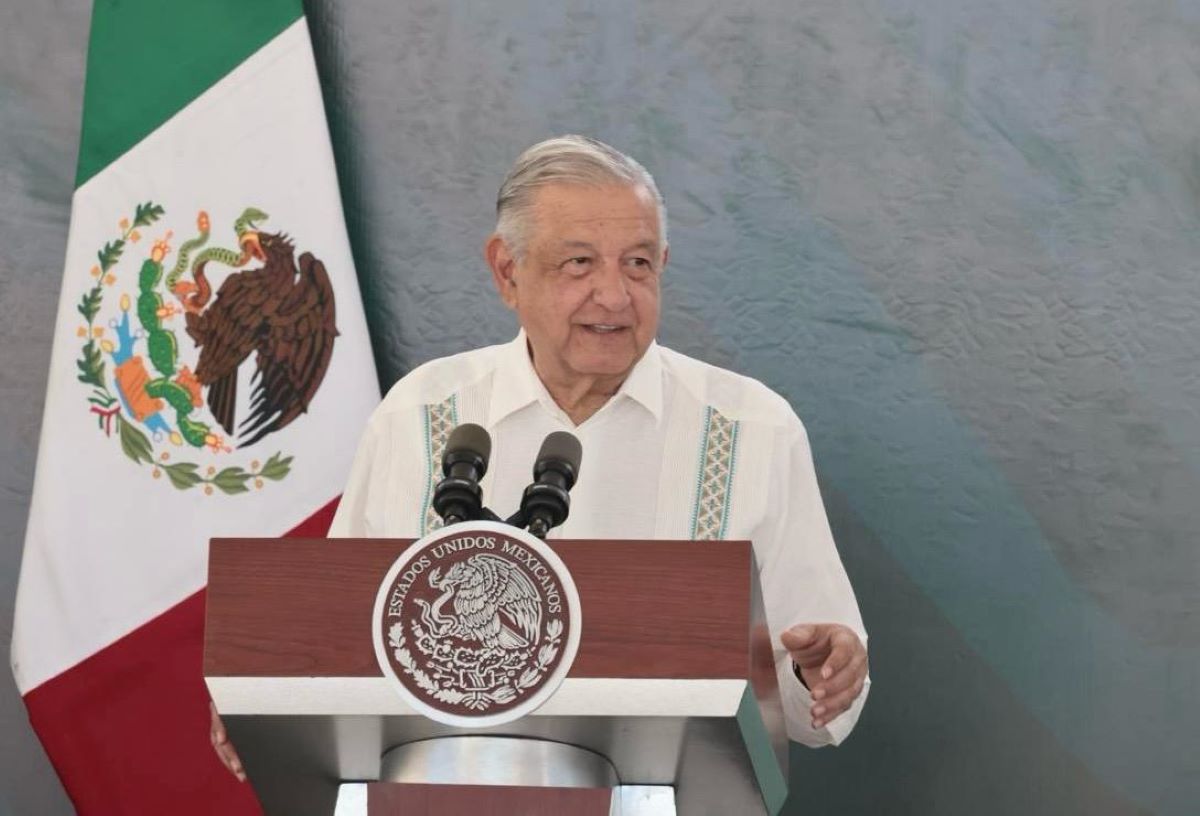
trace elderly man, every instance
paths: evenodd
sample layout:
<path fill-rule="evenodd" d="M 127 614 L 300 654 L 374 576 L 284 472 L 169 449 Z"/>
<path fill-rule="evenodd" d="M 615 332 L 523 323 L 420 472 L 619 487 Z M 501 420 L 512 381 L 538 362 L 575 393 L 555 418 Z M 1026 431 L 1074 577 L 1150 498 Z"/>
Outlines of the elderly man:
<path fill-rule="evenodd" d="M 778 645 L 777 665 L 789 737 L 810 746 L 839 743 L 858 718 L 868 681 L 864 630 L 853 593 L 832 541 L 814 473 L 805 430 L 787 402 L 757 381 L 703 363 L 657 345 L 661 281 L 669 256 L 664 204 L 652 176 L 638 162 L 595 140 L 568 135 L 538 143 L 521 154 L 499 192 L 497 227 L 483 251 L 501 299 L 516 314 L 522 329 L 512 342 L 428 362 L 394 385 L 368 424 L 330 535 L 344 537 L 412 537 L 426 534 L 440 522 L 429 506 L 448 430 L 469 421 L 486 427 L 496 441 L 483 487 L 490 505 L 505 512 L 516 507 L 541 441 L 550 431 L 569 430 L 581 440 L 585 460 L 573 492 L 571 515 L 556 534 L 576 538 L 750 539 L 755 546 L 770 629 Z M 214 717 L 214 741 L 230 765 L 236 762 Z"/>

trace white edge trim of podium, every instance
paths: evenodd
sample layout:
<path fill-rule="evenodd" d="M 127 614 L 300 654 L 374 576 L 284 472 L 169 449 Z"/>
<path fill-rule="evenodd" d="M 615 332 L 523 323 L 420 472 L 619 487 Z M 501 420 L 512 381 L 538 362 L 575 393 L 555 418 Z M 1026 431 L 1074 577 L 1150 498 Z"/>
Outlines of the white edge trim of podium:
<path fill-rule="evenodd" d="M 643 716 L 666 717 L 734 717 L 749 681 L 740 679 L 567 678 L 547 702 L 528 716 Z M 212 699 L 223 715 L 279 715 L 418 716 L 417 712 L 400 697 L 383 677 L 245 677 L 211 676 L 205 679 Z"/>

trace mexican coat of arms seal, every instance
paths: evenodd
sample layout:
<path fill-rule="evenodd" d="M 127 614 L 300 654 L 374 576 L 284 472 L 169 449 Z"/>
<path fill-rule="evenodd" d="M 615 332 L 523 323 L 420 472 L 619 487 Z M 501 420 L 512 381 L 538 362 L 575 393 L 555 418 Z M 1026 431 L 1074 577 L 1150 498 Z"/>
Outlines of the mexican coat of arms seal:
<path fill-rule="evenodd" d="M 568 673 L 578 647 L 581 625 L 578 593 L 567 568 L 548 545 L 523 530 L 493 522 L 480 521 L 449 525 L 414 542 L 392 565 L 377 594 L 373 617 L 374 645 L 380 668 L 403 698 L 417 711 L 443 724 L 480 727 L 509 722 L 531 712 L 548 699 Z"/>

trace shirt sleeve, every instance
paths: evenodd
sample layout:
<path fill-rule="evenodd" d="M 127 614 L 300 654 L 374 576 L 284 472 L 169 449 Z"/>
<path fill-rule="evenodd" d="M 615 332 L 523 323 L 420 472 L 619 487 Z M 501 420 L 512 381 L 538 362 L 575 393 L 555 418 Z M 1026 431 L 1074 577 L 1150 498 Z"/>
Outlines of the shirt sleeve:
<path fill-rule="evenodd" d="M 868 676 L 862 692 L 850 708 L 818 729 L 813 729 L 810 711 L 814 700 L 796 675 L 789 655 L 780 642 L 780 634 L 795 624 L 842 623 L 856 632 L 865 646 L 867 639 L 857 602 L 834 543 L 817 482 L 807 435 L 797 418 L 793 427 L 783 428 L 779 448 L 787 453 L 776 457 L 770 469 L 771 511 L 755 541 L 768 624 L 771 631 L 781 696 L 789 738 L 812 747 L 840 744 L 854 727 L 864 705 L 870 683 Z"/>

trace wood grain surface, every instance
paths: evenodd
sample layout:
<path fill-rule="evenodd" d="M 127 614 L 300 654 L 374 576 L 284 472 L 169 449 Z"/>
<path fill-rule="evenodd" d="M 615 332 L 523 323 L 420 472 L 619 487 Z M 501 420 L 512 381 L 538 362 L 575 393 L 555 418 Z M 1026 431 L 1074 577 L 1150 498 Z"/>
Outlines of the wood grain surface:
<path fill-rule="evenodd" d="M 522 816 L 609 816 L 612 792 L 610 788 L 549 788 L 504 786 L 445 785 L 370 783 L 367 787 L 367 816 L 513 816 L 518 813 Z"/>
<path fill-rule="evenodd" d="M 749 542 L 631 541 L 566 540 L 549 542 L 569 568 L 580 593 L 583 622 L 581 645 L 569 677 L 692 678 L 738 678 L 747 677 L 751 554 Z M 361 677 L 380 676 L 371 641 L 371 616 L 377 590 L 393 561 L 411 541 L 383 539 L 213 539 L 210 548 L 205 657 L 205 676 Z"/>

